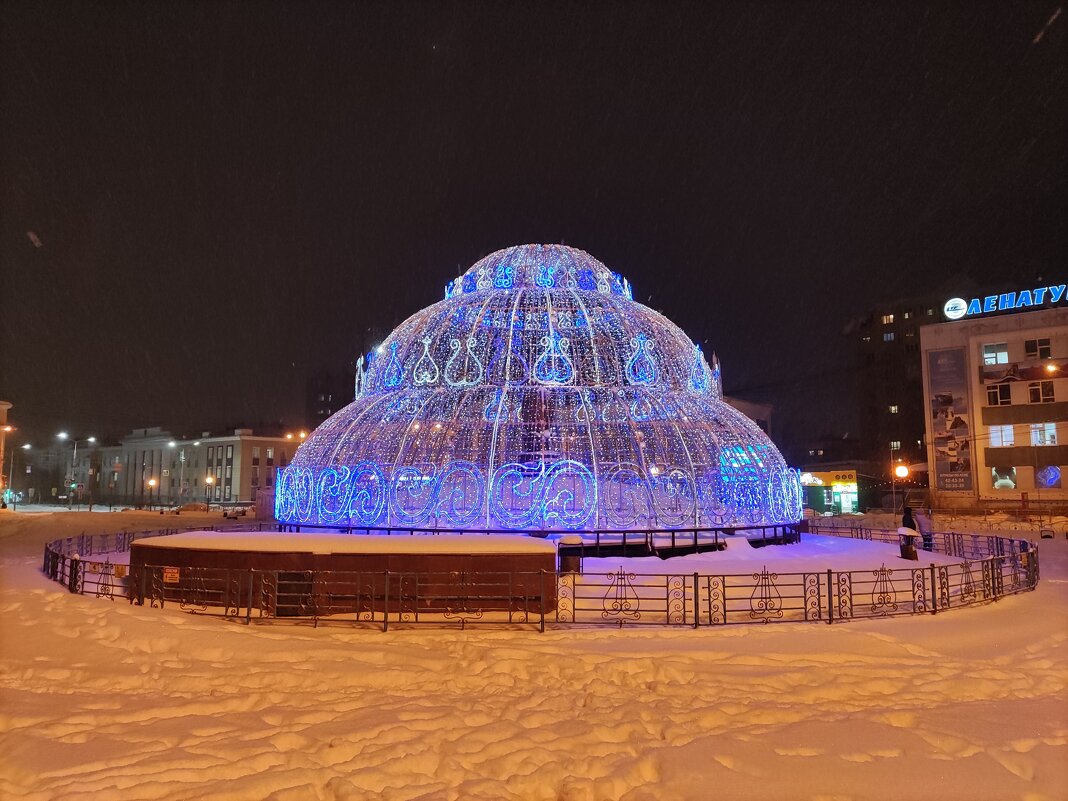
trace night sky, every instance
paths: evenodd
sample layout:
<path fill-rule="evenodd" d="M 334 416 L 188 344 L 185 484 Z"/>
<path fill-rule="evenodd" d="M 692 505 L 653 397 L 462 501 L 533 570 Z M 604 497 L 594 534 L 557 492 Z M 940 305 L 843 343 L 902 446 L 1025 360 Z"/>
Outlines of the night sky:
<path fill-rule="evenodd" d="M 841 334 L 847 322 L 882 300 L 952 291 L 956 282 L 1028 284 L 1040 276 L 1065 278 L 1066 22 L 1058 2 L 954 4 L 870 3 L 319 3 L 4 3 L 0 10 L 0 389 L 25 437 L 50 437 L 57 429 L 111 436 L 154 423 L 188 433 L 225 425 L 303 422 L 305 380 L 317 368 L 341 369 L 410 314 L 441 298 L 446 281 L 487 252 L 521 242 L 561 242 L 585 249 L 631 280 L 637 299 L 663 312 L 722 359 L 727 392 L 762 394 L 798 421 L 797 398 L 825 395 L 850 368 L 851 340 Z M 835 428 L 823 408 L 806 425 Z"/>

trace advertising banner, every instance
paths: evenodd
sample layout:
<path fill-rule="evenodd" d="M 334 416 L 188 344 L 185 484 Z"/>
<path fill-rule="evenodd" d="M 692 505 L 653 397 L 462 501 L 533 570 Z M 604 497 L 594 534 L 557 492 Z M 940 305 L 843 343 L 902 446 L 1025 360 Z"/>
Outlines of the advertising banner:
<path fill-rule="evenodd" d="M 970 424 L 968 413 L 968 387 L 966 370 L 967 358 L 964 347 L 929 352 L 928 368 L 934 451 L 934 465 L 935 487 L 940 490 L 969 491 L 973 490 Z"/>
<path fill-rule="evenodd" d="M 1036 360 L 1025 363 L 1020 363 L 989 365 L 981 367 L 982 380 L 984 384 L 1011 381 L 1035 381 L 1050 380 L 1068 375 L 1068 358 L 1056 359 Z"/>

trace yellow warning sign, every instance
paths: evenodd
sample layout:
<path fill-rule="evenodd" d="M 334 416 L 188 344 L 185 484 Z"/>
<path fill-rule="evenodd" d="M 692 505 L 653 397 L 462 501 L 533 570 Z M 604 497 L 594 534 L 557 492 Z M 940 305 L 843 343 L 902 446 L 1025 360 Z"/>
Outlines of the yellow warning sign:
<path fill-rule="evenodd" d="M 170 584 L 174 584 L 179 583 L 180 575 L 180 569 L 177 567 L 163 567 L 162 577 L 163 583 Z"/>

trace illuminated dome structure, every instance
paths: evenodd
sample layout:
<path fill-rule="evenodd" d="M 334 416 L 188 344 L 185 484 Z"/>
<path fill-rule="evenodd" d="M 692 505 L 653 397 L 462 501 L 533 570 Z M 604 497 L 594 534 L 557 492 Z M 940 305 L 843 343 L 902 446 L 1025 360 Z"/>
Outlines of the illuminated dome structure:
<path fill-rule="evenodd" d="M 357 398 L 313 431 L 276 482 L 276 517 L 282 523 L 381 528 L 548 530 L 647 530 L 737 527 L 794 522 L 802 516 L 798 473 L 787 466 L 772 442 L 754 423 L 722 400 L 718 363 L 709 366 L 700 348 L 663 315 L 633 300 L 629 283 L 585 252 L 560 245 L 524 245 L 501 250 L 482 259 L 446 287 L 445 299 L 409 317 L 357 369 Z"/>

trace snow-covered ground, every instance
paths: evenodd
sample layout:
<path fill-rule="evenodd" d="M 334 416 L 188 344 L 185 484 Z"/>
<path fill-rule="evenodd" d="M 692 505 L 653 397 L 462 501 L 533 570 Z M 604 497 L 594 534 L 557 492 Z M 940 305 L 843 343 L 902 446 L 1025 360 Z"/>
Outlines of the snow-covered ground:
<path fill-rule="evenodd" d="M 148 513 L 0 513 L 0 799 L 535 799 L 574 801 L 661 799 L 1060 799 L 1068 797 L 1068 540 L 1040 541 L 1042 580 L 1037 591 L 946 614 L 859 622 L 689 629 L 452 630 L 381 630 L 297 625 L 250 626 L 69 594 L 40 573 L 43 543 L 74 534 L 217 522 L 218 515 L 172 519 Z"/>

